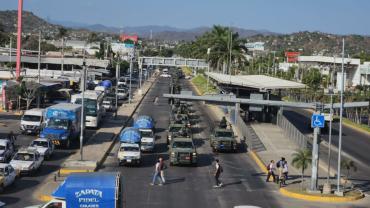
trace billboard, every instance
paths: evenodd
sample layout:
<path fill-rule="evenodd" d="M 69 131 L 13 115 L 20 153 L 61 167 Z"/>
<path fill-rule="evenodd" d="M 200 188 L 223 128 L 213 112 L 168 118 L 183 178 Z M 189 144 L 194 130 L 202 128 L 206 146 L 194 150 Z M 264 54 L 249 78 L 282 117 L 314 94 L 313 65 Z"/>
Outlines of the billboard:
<path fill-rule="evenodd" d="M 251 43 L 246 43 L 245 46 L 246 46 L 248 50 L 253 51 L 264 51 L 264 44 L 266 43 L 262 42 L 249 42 Z"/>
<path fill-rule="evenodd" d="M 288 63 L 294 63 L 298 62 L 298 57 L 300 56 L 300 52 L 285 52 L 285 56 Z"/>
<path fill-rule="evenodd" d="M 136 45 L 138 42 L 138 35 L 129 35 L 123 34 L 121 35 L 120 36 L 120 41 L 124 42 L 125 40 L 129 40 L 133 41 Z"/>

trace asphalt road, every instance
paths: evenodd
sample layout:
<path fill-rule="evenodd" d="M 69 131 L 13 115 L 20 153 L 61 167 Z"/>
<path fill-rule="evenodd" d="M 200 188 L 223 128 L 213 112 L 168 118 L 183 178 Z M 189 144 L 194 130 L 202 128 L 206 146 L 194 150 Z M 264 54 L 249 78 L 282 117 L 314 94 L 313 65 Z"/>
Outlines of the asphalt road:
<path fill-rule="evenodd" d="M 71 155 L 78 151 L 77 147 L 73 149 L 56 149 L 52 157 L 48 161 L 44 161 L 40 169 L 32 176 L 23 176 L 16 179 L 15 183 L 5 189 L 3 193 L 0 193 L 0 201 L 5 202 L 8 206 L 6 207 L 23 207 L 32 205 L 36 204 L 40 204 L 40 202 L 33 198 L 32 190 L 38 189 L 38 186 L 44 182 L 48 175 L 60 169 L 60 165 Z M 38 137 L 34 135 L 22 135 L 19 129 L 20 121 L 21 117 L 20 116 L 8 113 L 0 113 L 0 138 L 5 138 L 10 131 L 13 131 L 17 136 L 16 145 L 18 150 L 21 147 L 27 147 L 31 142 Z M 96 130 L 94 129 L 85 129 L 85 138 L 87 139 L 91 137 L 95 134 Z M 112 117 L 113 113 L 109 112 L 104 119 L 108 119 Z M 138 84 L 133 84 L 132 91 L 136 90 Z M 119 103 L 128 102 L 126 101 L 122 101 Z"/>
<path fill-rule="evenodd" d="M 357 168 L 358 168 L 356 172 L 352 173 L 350 178 L 357 183 L 362 185 L 362 190 L 366 192 L 370 192 L 370 166 L 369 168 L 370 160 L 369 154 L 370 148 L 370 137 L 366 134 L 343 125 L 342 129 L 343 133 L 342 140 L 342 148 L 344 153 L 343 158 L 352 159 L 356 164 Z M 309 135 L 312 134 L 312 130 L 310 127 L 310 119 L 311 115 L 309 112 L 299 109 L 284 109 L 284 114 L 287 118 L 292 123 L 302 132 Z M 334 121 L 332 127 L 332 144 L 336 147 L 338 147 L 339 135 L 339 121 Z M 331 167 L 337 169 L 337 151 L 334 151 L 332 158 L 332 163 Z M 327 161 L 327 148 L 321 148 L 320 155 L 321 159 Z M 326 132 L 322 132 L 321 137 L 324 141 L 328 142 L 328 131 Z M 325 125 L 329 125 L 327 122 Z"/>
<path fill-rule="evenodd" d="M 153 117 L 156 122 L 156 149 L 155 153 L 144 154 L 142 166 L 133 167 L 119 167 L 116 157 L 117 156 L 118 144 L 112 150 L 100 171 L 119 171 L 123 174 L 125 182 L 126 204 L 128 208 L 143 208 L 148 207 L 155 208 L 192 207 L 196 208 L 201 207 L 232 207 L 238 205 L 252 205 L 266 208 L 273 207 L 321 207 L 319 203 L 310 203 L 284 198 L 277 193 L 277 185 L 270 183 L 268 184 L 264 182 L 264 176 L 262 176 L 255 164 L 244 151 L 237 153 L 212 153 L 209 143 L 208 138 L 211 129 L 215 123 L 215 118 L 212 112 L 204 105 L 197 103 L 193 103 L 197 113 L 194 117 L 193 129 L 195 141 L 200 159 L 199 163 L 197 167 L 189 167 L 169 166 L 166 172 L 167 183 L 163 186 L 150 186 L 156 160 L 160 156 L 164 157 L 168 166 L 168 151 L 166 143 L 166 131 L 169 121 L 169 107 L 167 99 L 160 96 L 164 93 L 167 93 L 169 84 L 168 78 L 159 78 L 158 82 L 153 85 L 137 112 L 137 115 L 149 115 Z M 213 189 L 214 181 L 213 173 L 214 171 L 214 159 L 219 158 L 224 170 L 221 179 L 225 186 L 222 188 Z M 159 101 L 157 105 L 153 103 L 155 97 L 159 97 Z M 185 83 L 185 89 L 190 87 Z"/>

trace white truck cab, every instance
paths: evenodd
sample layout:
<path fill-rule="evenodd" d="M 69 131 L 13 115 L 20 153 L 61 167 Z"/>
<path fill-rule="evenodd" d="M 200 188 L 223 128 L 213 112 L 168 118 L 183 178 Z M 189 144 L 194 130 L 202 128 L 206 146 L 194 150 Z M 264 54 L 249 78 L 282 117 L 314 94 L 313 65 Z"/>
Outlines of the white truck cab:
<path fill-rule="evenodd" d="M 10 141 L 6 139 L 0 139 L 0 162 L 6 163 L 7 162 L 10 160 L 14 152 L 14 147 Z"/>
<path fill-rule="evenodd" d="M 141 151 L 146 152 L 150 152 L 154 151 L 155 145 L 155 136 L 152 129 L 139 129 L 140 132 L 142 137 L 141 140 L 141 147 L 140 145 Z"/>
<path fill-rule="evenodd" d="M 21 119 L 20 128 L 23 134 L 37 134 L 40 132 L 43 120 L 44 113 L 44 109 L 37 108 L 33 108 L 35 109 L 26 110 Z"/>
<path fill-rule="evenodd" d="M 17 174 L 14 168 L 9 164 L 0 163 L 0 192 L 2 192 L 4 188 L 10 185 L 14 182 L 17 175 Z"/>
<path fill-rule="evenodd" d="M 141 155 L 140 148 L 139 144 L 135 143 L 121 143 L 120 146 L 118 153 L 118 157 L 119 165 L 132 164 L 140 164 L 141 162 Z"/>
<path fill-rule="evenodd" d="M 31 147 L 35 148 L 40 155 L 46 159 L 49 159 L 53 153 L 55 148 L 55 146 L 53 142 L 49 139 L 45 138 L 39 138 L 31 142 L 30 147 Z"/>
<path fill-rule="evenodd" d="M 66 208 L 66 202 L 65 200 L 55 199 L 55 198 L 50 201 L 44 204 L 38 205 L 24 207 L 27 208 Z"/>
<path fill-rule="evenodd" d="M 40 154 L 35 148 L 27 147 L 29 148 L 23 148 L 18 151 L 10 162 L 10 166 L 11 164 L 20 174 L 24 173 L 25 174 L 32 174 L 39 169 L 44 159 Z"/>

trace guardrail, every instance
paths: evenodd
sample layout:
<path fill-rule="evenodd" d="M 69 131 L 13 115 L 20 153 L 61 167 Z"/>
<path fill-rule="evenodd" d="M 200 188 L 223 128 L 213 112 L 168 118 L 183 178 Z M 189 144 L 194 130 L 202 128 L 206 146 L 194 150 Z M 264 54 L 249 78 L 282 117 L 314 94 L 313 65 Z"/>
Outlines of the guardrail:
<path fill-rule="evenodd" d="M 303 149 L 307 148 L 310 149 L 312 148 L 312 143 L 309 141 L 311 141 L 308 136 L 307 136 L 302 133 L 283 115 L 282 116 L 282 111 L 279 111 L 277 114 L 277 122 L 276 124 L 282 129 L 283 129 L 285 135 L 291 140 L 296 143 L 299 147 Z"/>
<path fill-rule="evenodd" d="M 264 145 L 261 141 L 260 139 L 251 126 L 245 123 L 245 122 L 240 115 L 236 119 L 236 129 L 237 127 L 242 135 L 240 135 L 244 138 L 247 145 L 249 151 L 253 151 L 258 152 L 266 150 L 266 149 Z"/>

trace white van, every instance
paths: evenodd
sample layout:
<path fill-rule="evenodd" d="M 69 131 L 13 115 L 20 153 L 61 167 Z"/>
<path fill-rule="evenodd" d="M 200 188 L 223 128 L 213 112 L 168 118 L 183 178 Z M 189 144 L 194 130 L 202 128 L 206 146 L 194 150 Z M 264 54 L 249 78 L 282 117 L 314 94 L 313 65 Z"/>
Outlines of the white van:
<path fill-rule="evenodd" d="M 35 109 L 26 110 L 21 119 L 20 128 L 22 132 L 22 134 L 36 134 L 40 132 L 43 120 L 44 113 L 44 109 L 38 108 L 33 108 Z"/>

